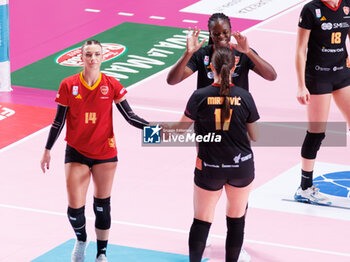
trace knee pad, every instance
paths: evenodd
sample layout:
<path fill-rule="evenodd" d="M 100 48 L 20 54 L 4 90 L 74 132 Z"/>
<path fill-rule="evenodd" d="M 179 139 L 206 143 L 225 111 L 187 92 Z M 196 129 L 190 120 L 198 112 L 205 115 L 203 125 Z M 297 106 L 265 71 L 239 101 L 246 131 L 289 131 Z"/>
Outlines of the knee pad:
<path fill-rule="evenodd" d="M 96 218 L 95 221 L 95 226 L 97 229 L 106 230 L 110 228 L 111 224 L 111 219 L 110 210 L 111 212 L 110 203 L 110 197 L 103 199 L 94 198 L 94 202 L 93 207 Z"/>
<path fill-rule="evenodd" d="M 311 133 L 307 131 L 307 133 L 302 146 L 301 155 L 303 158 L 310 159 L 315 159 L 317 155 L 317 153 L 320 148 L 322 142 L 325 137 L 325 133 Z"/>
<path fill-rule="evenodd" d="M 85 213 L 84 215 L 85 207 L 84 205 L 83 207 L 76 209 L 69 207 L 68 206 L 67 214 L 70 222 L 74 230 L 78 230 L 84 227 L 86 222 Z"/>

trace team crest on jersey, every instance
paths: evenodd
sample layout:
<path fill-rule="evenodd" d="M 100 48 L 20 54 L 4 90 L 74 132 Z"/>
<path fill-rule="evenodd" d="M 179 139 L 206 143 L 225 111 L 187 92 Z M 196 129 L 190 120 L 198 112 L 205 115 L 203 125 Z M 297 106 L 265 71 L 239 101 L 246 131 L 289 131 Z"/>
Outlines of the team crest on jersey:
<path fill-rule="evenodd" d="M 240 57 L 239 56 L 235 56 L 235 65 L 237 65 L 239 63 L 240 59 Z"/>
<path fill-rule="evenodd" d="M 349 14 L 349 7 L 348 6 L 345 6 L 344 5 L 343 10 L 346 16 L 347 15 Z"/>
<path fill-rule="evenodd" d="M 315 9 L 316 15 L 317 18 L 321 18 L 322 14 L 321 16 L 321 10 L 319 9 Z"/>
<path fill-rule="evenodd" d="M 204 63 L 206 66 L 209 65 L 209 56 L 205 56 L 204 59 Z"/>
<path fill-rule="evenodd" d="M 77 86 L 73 86 L 72 93 L 74 96 L 78 95 L 79 87 Z"/>
<path fill-rule="evenodd" d="M 109 91 L 109 90 L 108 86 L 101 86 L 100 90 L 102 94 L 103 95 L 107 95 Z"/>

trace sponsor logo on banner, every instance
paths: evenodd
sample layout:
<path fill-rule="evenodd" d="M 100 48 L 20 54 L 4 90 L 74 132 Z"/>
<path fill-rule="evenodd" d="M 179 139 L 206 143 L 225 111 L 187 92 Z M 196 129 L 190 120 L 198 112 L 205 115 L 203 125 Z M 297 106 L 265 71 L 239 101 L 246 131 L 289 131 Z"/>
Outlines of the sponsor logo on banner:
<path fill-rule="evenodd" d="M 304 0 L 290 0 L 286 1 L 278 0 L 223 0 L 219 1 L 207 0 L 201 0 L 179 11 L 184 12 L 202 14 L 210 15 L 214 13 L 224 13 L 230 17 L 259 20 L 264 20 L 281 12 L 297 4 L 304 2 Z"/>
<path fill-rule="evenodd" d="M 315 9 L 316 16 L 317 18 L 321 18 L 322 14 L 321 16 L 321 10 L 319 9 Z"/>
<path fill-rule="evenodd" d="M 102 94 L 103 95 L 107 95 L 109 91 L 109 90 L 108 86 L 101 86 L 100 90 Z"/>
<path fill-rule="evenodd" d="M 81 49 L 82 48 L 78 47 L 74 49 L 66 52 L 65 52 L 59 56 L 56 60 L 56 63 L 63 66 L 70 66 L 72 67 L 83 66 L 83 63 L 81 59 Z M 112 43 L 102 43 L 103 53 L 103 57 L 102 62 L 105 62 L 118 57 L 122 55 L 127 49 L 126 47 L 120 44 Z"/>
<path fill-rule="evenodd" d="M 343 10 L 346 16 L 347 15 L 349 14 L 349 7 L 348 6 L 345 6 L 344 5 Z"/>

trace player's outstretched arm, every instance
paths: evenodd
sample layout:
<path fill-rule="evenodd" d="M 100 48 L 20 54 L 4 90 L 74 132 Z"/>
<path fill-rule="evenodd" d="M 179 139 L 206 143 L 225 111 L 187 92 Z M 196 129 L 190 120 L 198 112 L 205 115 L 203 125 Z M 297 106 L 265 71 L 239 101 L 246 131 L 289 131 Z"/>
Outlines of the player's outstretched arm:
<path fill-rule="evenodd" d="M 233 44 L 233 47 L 238 51 L 247 55 L 255 65 L 253 69 L 253 71 L 265 79 L 271 81 L 275 80 L 277 78 L 277 74 L 275 70 L 271 64 L 270 64 L 251 49 L 249 46 L 247 37 L 243 35 L 239 32 L 232 32 L 232 36 L 236 39 L 237 43 L 238 44 Z"/>
<path fill-rule="evenodd" d="M 198 39 L 200 31 L 196 26 L 193 31 L 194 32 L 191 32 L 191 28 L 188 28 L 189 31 L 187 39 L 187 45 L 185 53 L 183 55 L 171 69 L 168 74 L 167 79 L 167 83 L 171 85 L 174 85 L 180 82 L 185 79 L 189 76 L 193 74 L 193 72 L 188 66 L 187 68 L 187 64 L 194 53 L 202 47 L 206 40 L 207 39 L 204 39 L 200 42 L 198 42 Z"/>
<path fill-rule="evenodd" d="M 149 125 L 149 122 L 138 116 L 134 113 L 130 106 L 124 96 L 123 98 L 119 100 L 115 100 L 116 105 L 119 111 L 123 116 L 128 123 L 140 129 L 143 129 L 143 127 Z"/>

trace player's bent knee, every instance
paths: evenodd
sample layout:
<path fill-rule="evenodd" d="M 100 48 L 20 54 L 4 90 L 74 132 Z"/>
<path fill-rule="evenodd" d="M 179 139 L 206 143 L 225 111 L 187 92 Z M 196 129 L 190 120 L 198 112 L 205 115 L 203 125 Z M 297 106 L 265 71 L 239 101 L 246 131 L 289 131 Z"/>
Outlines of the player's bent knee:
<path fill-rule="evenodd" d="M 301 156 L 306 159 L 315 159 L 317 155 L 318 150 L 319 150 L 323 140 L 325 137 L 325 133 L 310 133 L 308 130 L 307 133 L 303 143 L 301 152 Z"/>
<path fill-rule="evenodd" d="M 93 205 L 95 216 L 96 216 L 95 225 L 96 228 L 102 230 L 106 230 L 110 228 L 111 224 L 111 217 L 110 210 L 111 212 L 110 203 L 110 197 L 103 199 L 95 198 L 94 196 L 94 205 Z"/>

